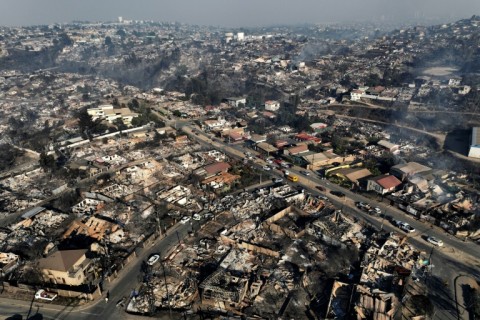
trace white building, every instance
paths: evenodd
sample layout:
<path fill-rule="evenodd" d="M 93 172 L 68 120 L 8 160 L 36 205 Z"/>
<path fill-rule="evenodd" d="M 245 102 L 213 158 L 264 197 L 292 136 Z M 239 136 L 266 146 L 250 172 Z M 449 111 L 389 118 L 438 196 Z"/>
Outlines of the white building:
<path fill-rule="evenodd" d="M 476 158 L 480 158 L 480 127 L 474 127 L 473 129 L 472 127 L 472 132 L 471 145 L 469 151 L 468 157 Z"/>
<path fill-rule="evenodd" d="M 87 113 L 92 116 L 92 120 L 103 119 L 111 123 L 112 123 L 117 119 L 121 119 L 125 125 L 131 125 L 131 120 L 139 115 L 133 112 L 128 108 L 120 108 L 116 109 L 111 105 L 101 105 L 96 108 L 91 108 L 87 109 Z"/>
<path fill-rule="evenodd" d="M 223 127 L 230 125 L 230 123 L 226 121 L 223 117 L 218 117 L 217 119 L 213 119 L 205 120 L 204 123 L 205 127 L 209 129 L 210 130 Z"/>
<path fill-rule="evenodd" d="M 244 33 L 242 32 L 238 32 L 237 35 L 237 41 L 244 41 L 245 37 Z"/>
<path fill-rule="evenodd" d="M 365 91 L 359 90 L 358 89 L 356 90 L 351 91 L 351 101 L 357 101 L 361 100 L 361 98 L 365 93 Z"/>
<path fill-rule="evenodd" d="M 454 78 L 450 78 L 448 84 L 448 85 L 452 87 L 453 86 L 459 86 L 461 83 L 461 78 L 456 77 Z"/>
<path fill-rule="evenodd" d="M 239 107 L 242 103 L 243 107 L 246 103 L 246 98 L 244 97 L 231 97 L 226 99 L 229 106 L 230 105 L 232 107 Z"/>
<path fill-rule="evenodd" d="M 225 41 L 227 44 L 232 41 L 233 37 L 233 33 L 225 33 Z"/>
<path fill-rule="evenodd" d="M 460 87 L 458 93 L 461 95 L 465 95 L 467 94 L 471 91 L 471 87 L 466 85 L 462 87 Z"/>
<path fill-rule="evenodd" d="M 265 102 L 265 109 L 266 111 L 270 111 L 275 112 L 279 110 L 280 106 L 280 102 L 271 100 Z"/>

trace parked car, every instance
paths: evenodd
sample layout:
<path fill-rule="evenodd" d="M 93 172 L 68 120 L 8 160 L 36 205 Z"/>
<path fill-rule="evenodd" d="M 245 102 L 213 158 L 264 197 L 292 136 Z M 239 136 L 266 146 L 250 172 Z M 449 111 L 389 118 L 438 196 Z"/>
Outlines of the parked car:
<path fill-rule="evenodd" d="M 323 186 L 317 185 L 316 188 L 317 189 L 321 191 L 326 191 L 326 190 Z"/>
<path fill-rule="evenodd" d="M 263 166 L 263 169 L 266 171 L 272 170 L 271 169 L 268 165 L 264 165 L 266 166 Z"/>
<path fill-rule="evenodd" d="M 398 220 L 392 219 L 391 221 L 392 225 L 399 227 L 401 226 L 402 223 L 403 225 L 403 222 Z"/>
<path fill-rule="evenodd" d="M 365 205 L 365 203 L 363 202 L 355 202 L 355 206 L 358 208 L 363 208 Z"/>
<path fill-rule="evenodd" d="M 160 257 L 160 255 L 156 254 L 152 255 L 147 261 L 148 266 L 149 265 L 153 265 L 157 262 L 159 261 Z"/>
<path fill-rule="evenodd" d="M 427 238 L 427 242 L 428 242 L 436 246 L 440 246 L 440 247 L 444 245 L 443 241 L 432 236 L 428 236 Z"/>
<path fill-rule="evenodd" d="M 52 301 L 57 297 L 57 293 L 51 292 L 49 292 L 43 289 L 39 289 L 35 294 L 35 299 L 50 301 Z"/>
<path fill-rule="evenodd" d="M 208 212 L 204 214 L 204 217 L 207 219 L 212 219 L 214 218 L 214 214 L 210 212 Z"/>
<path fill-rule="evenodd" d="M 342 192 L 333 190 L 329 192 L 331 193 L 331 194 L 336 196 L 339 197 L 345 197 L 345 194 Z"/>
<path fill-rule="evenodd" d="M 392 221 L 393 224 L 393 217 L 389 215 L 383 214 L 383 213 L 379 215 L 380 217 L 389 221 Z"/>
<path fill-rule="evenodd" d="M 189 220 L 190 222 L 191 217 L 187 216 L 185 216 L 181 218 L 181 223 L 184 224 L 186 224 Z"/>
<path fill-rule="evenodd" d="M 193 220 L 199 221 L 200 219 L 201 221 L 201 215 L 197 213 L 193 214 Z"/>

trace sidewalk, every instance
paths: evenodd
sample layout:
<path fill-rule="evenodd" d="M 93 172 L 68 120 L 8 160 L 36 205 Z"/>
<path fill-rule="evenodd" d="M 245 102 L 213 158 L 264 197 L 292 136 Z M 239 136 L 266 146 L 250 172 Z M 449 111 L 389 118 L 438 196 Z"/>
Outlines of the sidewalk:
<path fill-rule="evenodd" d="M 12 287 L 16 292 L 5 290 L 0 291 L 0 300 L 5 303 L 6 302 L 11 305 L 16 305 L 28 308 L 31 306 L 40 306 L 47 309 L 62 311 L 81 311 L 89 309 L 100 303 L 104 303 L 104 292 L 113 290 L 119 281 L 135 267 L 138 267 L 137 264 L 148 257 L 148 249 L 156 245 L 168 235 L 174 233 L 180 227 L 179 222 L 168 229 L 166 233 L 158 237 L 146 246 L 142 248 L 141 252 L 132 260 L 126 264 L 110 282 L 104 280 L 102 296 L 92 300 L 86 301 L 85 303 L 79 304 L 77 299 L 73 298 L 60 297 L 51 302 L 33 299 L 33 295 L 32 292 L 18 287 Z M 77 301 L 77 303 L 69 305 L 64 299 L 71 299 L 71 301 Z M 166 257 L 176 247 L 174 246 L 168 252 L 164 252 Z"/>

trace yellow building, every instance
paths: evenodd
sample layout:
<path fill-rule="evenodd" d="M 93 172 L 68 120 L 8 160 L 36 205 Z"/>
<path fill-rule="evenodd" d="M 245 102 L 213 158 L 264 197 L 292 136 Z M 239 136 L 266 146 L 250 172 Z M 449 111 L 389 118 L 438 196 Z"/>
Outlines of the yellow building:
<path fill-rule="evenodd" d="M 57 284 L 62 284 L 74 286 L 77 286 L 85 283 L 87 279 L 87 269 L 91 264 L 91 260 L 86 257 L 87 249 L 81 249 L 77 250 L 63 250 L 57 251 L 45 258 L 39 259 L 39 265 L 44 281 Z"/>

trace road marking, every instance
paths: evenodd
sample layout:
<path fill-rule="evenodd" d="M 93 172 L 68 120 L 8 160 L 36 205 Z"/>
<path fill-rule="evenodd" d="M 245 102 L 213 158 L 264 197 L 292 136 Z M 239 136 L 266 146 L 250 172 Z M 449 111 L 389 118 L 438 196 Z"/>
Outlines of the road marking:
<path fill-rule="evenodd" d="M 95 315 L 101 315 L 101 313 L 95 313 L 85 312 L 81 311 L 80 313 L 84 314 Z"/>

